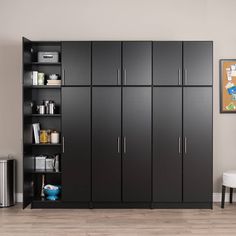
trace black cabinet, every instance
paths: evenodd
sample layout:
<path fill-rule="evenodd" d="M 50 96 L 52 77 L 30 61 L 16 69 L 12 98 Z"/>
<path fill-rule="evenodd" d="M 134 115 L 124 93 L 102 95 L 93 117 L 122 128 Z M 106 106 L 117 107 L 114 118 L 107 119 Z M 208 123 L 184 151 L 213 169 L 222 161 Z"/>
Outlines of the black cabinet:
<path fill-rule="evenodd" d="M 184 145 L 183 166 L 183 202 L 210 202 L 212 199 L 212 132 L 212 88 L 184 88 L 184 100 L 183 105 L 184 109 L 183 138 Z"/>
<path fill-rule="evenodd" d="M 97 88 L 93 88 L 92 117 L 93 132 L 92 145 L 92 183 L 92 201 L 102 201 L 107 202 L 112 201 L 117 202 L 121 202 L 121 168 L 121 88 L 108 88 L 101 87 Z"/>
<path fill-rule="evenodd" d="M 90 85 L 91 81 L 91 42 L 85 42 L 79 41 L 81 42 L 62 42 L 62 76 L 63 84 L 66 85 Z"/>
<path fill-rule="evenodd" d="M 161 87 L 159 88 L 154 88 L 153 105 L 153 148 L 154 152 L 153 161 L 153 197 L 154 201 L 164 203 L 170 202 L 177 203 L 212 203 L 212 87 L 191 87 L 179 88 Z"/>
<path fill-rule="evenodd" d="M 151 88 L 139 88 L 141 87 L 131 88 L 123 88 L 123 200 L 126 202 L 151 201 Z"/>
<path fill-rule="evenodd" d="M 71 87 L 62 88 L 62 136 L 63 134 L 62 143 L 63 147 L 62 162 L 62 201 L 90 201 L 91 189 L 90 183 L 91 181 L 91 171 L 90 173 L 91 165 L 91 157 L 90 152 L 91 148 L 90 139 L 90 88 Z"/>
<path fill-rule="evenodd" d="M 161 42 L 154 42 L 153 45 L 153 81 L 154 85 L 181 85 L 182 83 L 182 42 L 169 41 L 163 41 Z"/>
<path fill-rule="evenodd" d="M 183 73 L 184 85 L 212 85 L 212 77 L 213 69 L 212 71 L 213 63 L 213 46 L 212 42 L 184 42 L 183 45 L 183 69 L 184 69 Z"/>
<path fill-rule="evenodd" d="M 93 85 L 121 85 L 121 42 L 104 42 L 100 41 L 102 42 L 93 42 L 92 45 L 92 80 Z"/>
<path fill-rule="evenodd" d="M 151 70 L 152 62 L 152 43 L 150 42 L 123 42 L 123 84 L 126 85 L 151 85 L 152 81 L 152 68 Z"/>
<path fill-rule="evenodd" d="M 153 97 L 153 144 L 154 142 L 153 153 L 153 200 L 157 202 L 182 202 L 182 88 L 166 87 L 161 87 L 159 88 L 154 88 Z"/>

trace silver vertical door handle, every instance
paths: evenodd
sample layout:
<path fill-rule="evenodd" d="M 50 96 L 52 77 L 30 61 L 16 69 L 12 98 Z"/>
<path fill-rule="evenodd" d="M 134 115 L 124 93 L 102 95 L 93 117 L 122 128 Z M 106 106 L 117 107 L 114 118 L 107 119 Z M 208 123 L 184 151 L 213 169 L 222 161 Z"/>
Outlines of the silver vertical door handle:
<path fill-rule="evenodd" d="M 117 69 L 117 85 L 121 85 L 120 74 L 120 69 Z"/>
<path fill-rule="evenodd" d="M 64 154 L 65 148 L 64 135 L 62 138 L 62 154 L 63 152 Z"/>
<path fill-rule="evenodd" d="M 117 153 L 120 153 L 120 137 L 117 137 Z"/>
<path fill-rule="evenodd" d="M 126 137 L 124 137 L 123 140 L 123 142 L 124 154 L 126 154 L 126 148 L 127 150 L 126 143 Z"/>
<path fill-rule="evenodd" d="M 178 140 L 178 153 L 181 154 L 181 137 L 179 137 Z"/>
<path fill-rule="evenodd" d="M 187 85 L 188 79 L 188 72 L 186 68 L 184 70 L 185 74 L 184 78 L 185 76 L 185 85 Z"/>
<path fill-rule="evenodd" d="M 178 69 L 178 85 L 181 85 L 181 71 L 182 70 Z"/>
<path fill-rule="evenodd" d="M 184 141 L 184 151 L 186 155 L 187 153 L 187 138 L 185 136 Z"/>
<path fill-rule="evenodd" d="M 123 80 L 124 78 L 123 82 L 125 86 L 127 82 L 127 74 L 126 69 L 123 69 Z"/>
<path fill-rule="evenodd" d="M 65 69 L 63 69 L 63 85 L 65 85 Z"/>

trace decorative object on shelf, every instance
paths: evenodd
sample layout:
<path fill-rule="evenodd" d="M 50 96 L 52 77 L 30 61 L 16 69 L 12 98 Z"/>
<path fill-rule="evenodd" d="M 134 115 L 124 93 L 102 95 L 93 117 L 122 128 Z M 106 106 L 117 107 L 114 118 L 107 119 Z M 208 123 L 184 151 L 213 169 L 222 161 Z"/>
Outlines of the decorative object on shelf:
<path fill-rule="evenodd" d="M 32 85 L 36 86 L 37 84 L 38 86 L 38 71 L 32 71 Z"/>
<path fill-rule="evenodd" d="M 45 74 L 40 72 L 39 74 L 38 72 L 38 78 L 37 85 L 44 85 L 45 83 Z"/>
<path fill-rule="evenodd" d="M 40 130 L 40 143 L 48 143 L 48 134 L 47 130 Z"/>
<path fill-rule="evenodd" d="M 45 105 L 37 105 L 37 108 L 38 114 L 43 114 L 41 115 L 45 114 Z"/>
<path fill-rule="evenodd" d="M 49 102 L 51 101 L 47 100 L 44 100 L 43 103 L 45 107 L 45 114 L 49 114 Z"/>
<path fill-rule="evenodd" d="M 59 61 L 59 53 L 57 52 L 45 52 L 39 51 L 38 54 L 38 62 L 41 63 L 58 63 Z"/>
<path fill-rule="evenodd" d="M 55 162 L 55 158 L 52 156 L 48 156 L 46 159 L 46 170 L 53 170 L 54 168 Z"/>
<path fill-rule="evenodd" d="M 32 123 L 34 137 L 35 143 L 38 144 L 40 143 L 40 137 L 39 139 L 40 129 L 40 124 L 38 123 L 34 123 L 33 125 Z"/>
<path fill-rule="evenodd" d="M 60 143 L 59 142 L 59 136 L 60 136 L 59 132 L 55 131 L 51 132 L 51 143 L 56 144 Z"/>
<path fill-rule="evenodd" d="M 58 80 L 59 76 L 58 74 L 50 74 L 49 77 L 50 80 Z"/>
<path fill-rule="evenodd" d="M 59 172 L 59 154 L 57 154 L 56 153 L 55 158 L 54 168 L 56 172 Z"/>
<path fill-rule="evenodd" d="M 49 79 L 51 80 L 47 80 L 47 85 L 51 86 L 55 85 L 53 86 L 60 86 L 61 84 L 61 80 L 55 79 Z"/>
<path fill-rule="evenodd" d="M 236 59 L 221 59 L 220 62 L 220 112 L 223 113 L 236 113 Z"/>
<path fill-rule="evenodd" d="M 44 189 L 44 193 L 46 197 L 46 199 L 51 200 L 56 200 L 60 197 L 57 196 L 59 195 L 61 190 L 61 186 L 57 185 L 52 185 L 48 184 L 42 189 Z"/>
<path fill-rule="evenodd" d="M 48 114 L 54 114 L 55 112 L 55 102 L 50 100 L 48 106 Z"/>
<path fill-rule="evenodd" d="M 46 162 L 45 161 L 47 156 L 43 155 L 39 156 L 35 156 L 35 169 L 44 170 L 45 170 L 46 166 Z"/>

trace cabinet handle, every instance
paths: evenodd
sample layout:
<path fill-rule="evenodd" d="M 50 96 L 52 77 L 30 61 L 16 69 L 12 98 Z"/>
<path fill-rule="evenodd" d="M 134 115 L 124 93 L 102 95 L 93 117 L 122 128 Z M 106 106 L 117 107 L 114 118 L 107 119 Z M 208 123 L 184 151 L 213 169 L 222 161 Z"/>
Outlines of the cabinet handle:
<path fill-rule="evenodd" d="M 120 137 L 117 137 L 117 153 L 120 153 Z"/>
<path fill-rule="evenodd" d="M 63 152 L 64 154 L 65 148 L 64 135 L 62 138 L 62 154 Z"/>
<path fill-rule="evenodd" d="M 125 86 L 127 82 L 127 74 L 126 69 L 123 69 L 123 82 Z"/>
<path fill-rule="evenodd" d="M 179 137 L 178 140 L 178 153 L 181 154 L 181 137 Z"/>
<path fill-rule="evenodd" d="M 126 147 L 127 149 L 126 144 L 126 137 L 123 138 L 124 154 L 126 154 Z"/>
<path fill-rule="evenodd" d="M 65 85 L 65 69 L 63 69 L 63 85 Z"/>
<path fill-rule="evenodd" d="M 187 85 L 188 77 L 188 73 L 187 69 L 184 69 L 185 75 L 185 85 Z"/>
<path fill-rule="evenodd" d="M 184 141 L 184 151 L 186 155 L 187 153 L 187 138 L 185 136 Z"/>
<path fill-rule="evenodd" d="M 178 69 L 178 85 L 181 85 L 181 71 L 182 70 Z"/>
<path fill-rule="evenodd" d="M 120 69 L 117 69 L 117 85 L 121 85 L 120 74 Z"/>

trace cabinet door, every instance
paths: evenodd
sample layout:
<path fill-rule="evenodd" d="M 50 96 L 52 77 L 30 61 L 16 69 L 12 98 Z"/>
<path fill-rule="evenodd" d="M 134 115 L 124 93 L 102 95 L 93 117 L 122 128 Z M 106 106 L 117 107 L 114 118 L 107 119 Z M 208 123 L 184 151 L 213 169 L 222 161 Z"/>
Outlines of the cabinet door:
<path fill-rule="evenodd" d="M 182 202 L 182 88 L 166 88 L 162 87 L 160 88 L 154 88 L 153 101 L 153 200 L 157 202 Z"/>
<path fill-rule="evenodd" d="M 93 42 L 92 45 L 92 76 L 93 82 L 92 80 L 93 85 L 121 85 L 121 42 Z"/>
<path fill-rule="evenodd" d="M 64 138 L 64 152 L 62 156 L 62 201 L 90 201 L 90 182 L 90 168 L 91 160 L 90 149 L 91 149 L 90 140 L 90 88 L 64 87 L 62 90 L 62 134 Z"/>
<path fill-rule="evenodd" d="M 187 85 L 212 85 L 212 73 L 213 61 L 212 57 L 213 53 L 213 47 L 212 42 L 184 42 L 183 46 L 184 48 L 183 52 L 184 52 L 183 56 L 184 66 L 184 84 Z"/>
<path fill-rule="evenodd" d="M 181 85 L 182 83 L 182 42 L 154 42 L 153 45 L 153 81 L 154 85 Z"/>
<path fill-rule="evenodd" d="M 123 84 L 126 85 L 151 85 L 152 77 L 151 67 L 152 65 L 152 43 L 150 42 L 123 42 Z"/>
<path fill-rule="evenodd" d="M 151 201 L 151 88 L 146 87 L 142 88 L 138 87 L 134 88 L 129 87 L 123 89 L 123 201 L 128 202 Z"/>
<path fill-rule="evenodd" d="M 93 133 L 92 142 L 92 187 L 92 197 L 93 201 L 121 201 L 121 88 L 106 88 L 98 87 L 93 89 L 92 118 Z"/>
<path fill-rule="evenodd" d="M 79 41 L 81 42 L 62 42 L 62 76 L 63 84 L 66 85 L 90 85 L 91 81 L 91 43 L 89 42 L 85 42 Z"/>
<path fill-rule="evenodd" d="M 184 202 L 212 202 L 212 88 L 208 88 L 184 88 L 184 130 L 183 128 L 184 144 L 183 169 L 183 198 Z"/>

